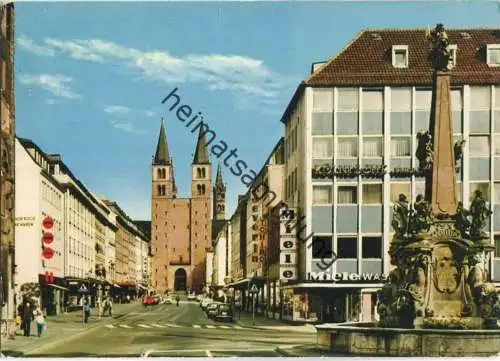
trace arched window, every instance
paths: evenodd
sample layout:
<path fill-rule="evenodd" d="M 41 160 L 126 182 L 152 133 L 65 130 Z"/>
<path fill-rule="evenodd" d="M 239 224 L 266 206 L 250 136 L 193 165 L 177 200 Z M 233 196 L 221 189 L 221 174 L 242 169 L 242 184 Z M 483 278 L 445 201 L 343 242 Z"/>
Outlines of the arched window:
<path fill-rule="evenodd" d="M 197 187 L 197 191 L 198 195 L 199 195 L 203 194 L 201 192 L 201 185 L 198 184 Z"/>
<path fill-rule="evenodd" d="M 160 193 L 162 192 L 161 185 L 158 185 L 157 188 L 157 195 L 159 196 L 163 195 Z"/>
<path fill-rule="evenodd" d="M 202 168 L 202 178 L 205 178 L 206 176 L 205 168 Z"/>
<path fill-rule="evenodd" d="M 163 185 L 161 186 L 162 190 L 162 196 L 165 196 L 166 194 L 166 189 L 165 185 Z"/>
<path fill-rule="evenodd" d="M 162 169 L 161 170 L 162 179 L 165 179 L 166 177 L 166 171 L 164 168 Z"/>
<path fill-rule="evenodd" d="M 201 185 L 201 194 L 205 194 L 206 188 L 205 190 L 205 185 Z"/>
<path fill-rule="evenodd" d="M 197 168 L 197 178 L 201 178 L 201 169 L 199 168 Z"/>
<path fill-rule="evenodd" d="M 161 169 L 158 168 L 157 171 L 157 175 L 158 179 L 161 179 L 162 178 L 162 174 Z"/>

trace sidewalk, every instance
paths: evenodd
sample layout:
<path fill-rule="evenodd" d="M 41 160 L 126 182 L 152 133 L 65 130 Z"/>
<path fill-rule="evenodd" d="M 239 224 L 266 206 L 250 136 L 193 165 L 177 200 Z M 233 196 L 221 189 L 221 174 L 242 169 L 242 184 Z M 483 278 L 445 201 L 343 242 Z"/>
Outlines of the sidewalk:
<path fill-rule="evenodd" d="M 270 330 L 278 330 L 298 332 L 307 333 L 316 333 L 316 328 L 312 325 L 308 324 L 302 325 L 293 325 L 289 323 L 279 320 L 268 318 L 262 315 L 255 315 L 255 323 L 252 317 L 252 313 L 243 311 L 241 313 L 241 317 L 239 311 L 235 311 L 234 316 L 234 322 L 242 327 L 251 328 Z"/>
<path fill-rule="evenodd" d="M 88 324 L 83 325 L 83 318 L 81 310 L 74 311 L 69 313 L 56 316 L 48 316 L 46 319 L 47 328 L 39 339 L 36 335 L 36 326 L 34 322 L 31 323 L 32 328 L 31 337 L 27 337 L 16 335 L 14 340 L 3 338 L 1 340 L 1 353 L 6 356 L 21 356 L 37 350 L 43 348 L 53 347 L 60 343 L 63 343 L 82 336 L 99 326 L 112 320 L 118 319 L 135 309 L 141 306 L 140 302 L 132 302 L 129 304 L 113 304 L 113 317 L 106 316 L 99 319 L 97 307 L 92 309 Z"/>

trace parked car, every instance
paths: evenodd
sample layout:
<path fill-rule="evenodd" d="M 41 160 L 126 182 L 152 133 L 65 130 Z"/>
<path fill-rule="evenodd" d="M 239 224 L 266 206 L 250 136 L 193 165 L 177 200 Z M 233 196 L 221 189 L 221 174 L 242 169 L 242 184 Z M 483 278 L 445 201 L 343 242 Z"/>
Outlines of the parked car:
<path fill-rule="evenodd" d="M 206 313 L 209 318 L 213 318 L 215 315 L 217 311 L 219 305 L 223 303 L 217 302 L 212 302 L 206 309 Z"/>
<path fill-rule="evenodd" d="M 158 304 L 159 300 L 154 296 L 145 296 L 143 300 L 143 305 L 146 306 L 154 305 Z"/>
<path fill-rule="evenodd" d="M 205 298 L 201 301 L 200 306 L 203 309 L 201 310 L 206 310 L 207 306 L 213 302 L 213 300 L 212 299 L 207 297 L 208 298 Z"/>
<path fill-rule="evenodd" d="M 226 321 L 233 322 L 233 315 L 232 308 L 227 304 L 218 304 L 215 313 L 213 317 L 215 321 Z"/>
<path fill-rule="evenodd" d="M 203 297 L 204 296 L 200 294 L 196 296 L 196 300 L 200 302 L 202 301 Z"/>
<path fill-rule="evenodd" d="M 164 300 L 164 304 L 174 304 L 174 298 L 173 300 L 172 296 L 167 296 Z"/>
<path fill-rule="evenodd" d="M 192 301 L 196 300 L 196 294 L 194 293 L 192 293 L 188 295 L 187 298 L 188 301 Z"/>

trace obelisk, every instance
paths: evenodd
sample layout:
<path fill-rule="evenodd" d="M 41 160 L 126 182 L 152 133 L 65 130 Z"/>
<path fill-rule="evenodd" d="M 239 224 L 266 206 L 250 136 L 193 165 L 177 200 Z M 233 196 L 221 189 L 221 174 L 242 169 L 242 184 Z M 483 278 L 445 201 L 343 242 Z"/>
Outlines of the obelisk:
<path fill-rule="evenodd" d="M 433 44 L 432 63 L 435 70 L 433 76 L 433 86 L 430 122 L 430 130 L 433 144 L 432 165 L 432 171 L 428 171 L 426 182 L 426 198 L 431 203 L 433 215 L 439 218 L 454 215 L 457 209 L 457 201 L 453 137 L 450 99 L 451 99 L 449 66 L 450 62 L 450 55 L 447 36 L 445 30 L 440 23 L 429 37 Z"/>

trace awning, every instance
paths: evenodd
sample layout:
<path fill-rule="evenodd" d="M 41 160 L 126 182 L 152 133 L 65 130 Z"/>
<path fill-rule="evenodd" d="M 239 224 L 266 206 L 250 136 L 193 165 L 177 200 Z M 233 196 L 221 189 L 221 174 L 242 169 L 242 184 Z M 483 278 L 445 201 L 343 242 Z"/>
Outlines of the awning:
<path fill-rule="evenodd" d="M 225 287 L 234 287 L 246 285 L 249 281 L 249 279 L 242 279 L 240 280 L 239 280 L 235 282 L 229 284 Z"/>
<path fill-rule="evenodd" d="M 119 285 L 115 284 L 112 285 L 117 288 L 121 288 Z"/>
<path fill-rule="evenodd" d="M 68 288 L 63 287 L 55 284 L 49 284 L 49 286 L 62 290 L 68 291 Z"/>

